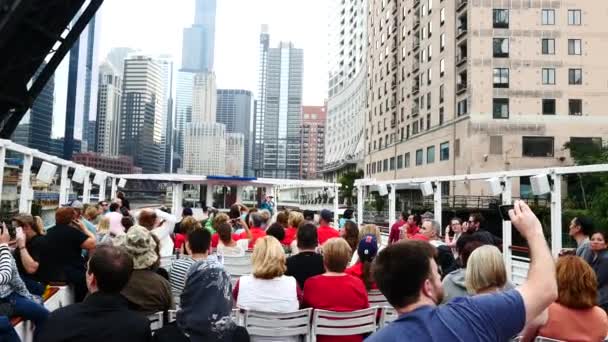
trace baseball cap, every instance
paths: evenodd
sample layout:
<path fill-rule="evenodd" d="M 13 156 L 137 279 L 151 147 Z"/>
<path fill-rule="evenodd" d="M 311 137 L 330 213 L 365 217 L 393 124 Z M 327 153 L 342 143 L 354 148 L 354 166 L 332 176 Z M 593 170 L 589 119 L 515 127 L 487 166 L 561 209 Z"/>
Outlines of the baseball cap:
<path fill-rule="evenodd" d="M 323 209 L 320 213 L 320 218 L 328 222 L 332 222 L 334 217 L 333 212 L 327 209 Z"/>
<path fill-rule="evenodd" d="M 22 224 L 26 224 L 31 226 L 34 224 L 34 220 L 32 215 L 24 213 L 21 213 L 17 215 L 11 220 L 18 222 Z"/>
<path fill-rule="evenodd" d="M 378 251 L 378 245 L 376 236 L 372 235 L 373 234 L 368 234 L 363 237 L 360 241 L 357 250 L 359 255 L 370 260 L 375 257 Z"/>
<path fill-rule="evenodd" d="M 81 211 L 84 207 L 83 203 L 77 200 L 73 200 L 73 201 L 67 203 L 64 207 L 70 207 L 76 209 L 80 209 Z"/>

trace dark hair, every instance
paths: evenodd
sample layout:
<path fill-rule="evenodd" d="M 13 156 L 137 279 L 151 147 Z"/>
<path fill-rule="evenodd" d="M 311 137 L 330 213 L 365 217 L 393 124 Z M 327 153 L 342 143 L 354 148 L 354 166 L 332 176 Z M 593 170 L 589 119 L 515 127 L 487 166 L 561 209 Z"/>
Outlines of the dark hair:
<path fill-rule="evenodd" d="M 125 194 L 123 192 L 119 191 L 118 191 L 116 195 L 116 197 L 122 200 L 125 199 Z"/>
<path fill-rule="evenodd" d="M 344 227 L 345 233 L 344 238 L 347 242 L 351 248 L 353 254 L 357 251 L 358 244 L 360 239 L 359 238 L 359 230 L 357 225 L 355 222 L 348 220 L 347 222 L 346 220 Z"/>
<path fill-rule="evenodd" d="M 416 226 L 420 227 L 422 224 L 422 219 L 420 215 L 421 214 L 414 214 L 414 220 L 416 224 Z"/>
<path fill-rule="evenodd" d="M 454 216 L 456 217 L 451 218 L 450 221 L 450 226 L 452 222 L 453 221 L 458 221 L 459 224 L 462 224 L 462 219 L 458 217 Z"/>
<path fill-rule="evenodd" d="M 245 222 L 249 228 L 253 227 L 250 225 L 250 218 L 252 215 L 253 214 L 258 212 L 258 209 L 256 208 L 251 208 L 247 213 L 247 214 L 245 218 Z"/>
<path fill-rule="evenodd" d="M 374 280 L 372 270 L 373 261 L 375 258 L 375 254 L 374 256 L 368 255 L 363 254 L 362 252 L 357 249 L 356 251 L 358 255 L 359 259 L 362 264 L 362 269 L 363 271 L 361 279 L 363 280 L 365 286 L 368 291 L 373 288 Z"/>
<path fill-rule="evenodd" d="M 401 215 L 404 220 L 408 220 L 406 219 L 410 216 L 409 215 L 407 211 L 403 211 L 402 210 Z"/>
<path fill-rule="evenodd" d="M 182 216 L 193 216 L 193 213 L 192 208 L 186 207 L 187 208 L 183 208 L 182 212 Z"/>
<path fill-rule="evenodd" d="M 249 218 L 253 227 L 261 227 L 264 222 L 263 223 L 263 218 L 259 213 L 255 212 L 256 213 L 250 213 Z"/>
<path fill-rule="evenodd" d="M 304 210 L 303 213 L 304 219 L 309 221 L 313 221 L 314 219 L 315 211 L 309 210 Z"/>
<path fill-rule="evenodd" d="M 120 207 L 118 203 L 114 202 L 112 202 L 109 207 L 109 211 L 112 212 L 116 212 L 119 208 Z"/>
<path fill-rule="evenodd" d="M 466 268 L 468 261 L 468 259 L 473 251 L 477 248 L 486 244 L 481 240 L 480 240 L 478 235 L 474 235 L 462 234 L 456 243 L 456 249 L 459 255 L 460 262 L 462 267 Z"/>
<path fill-rule="evenodd" d="M 585 236 L 589 236 L 593 233 L 594 229 L 594 227 L 593 223 L 591 219 L 587 217 L 575 217 L 573 221 L 574 221 L 574 224 L 580 227 L 581 233 L 585 235 Z"/>
<path fill-rule="evenodd" d="M 76 213 L 74 209 L 70 207 L 63 207 L 56 210 L 55 217 L 56 224 L 70 224 L 76 217 Z"/>
<path fill-rule="evenodd" d="M 282 211 L 278 213 L 276 219 L 276 223 L 280 224 L 283 228 L 287 228 L 288 226 L 288 221 L 289 213 L 286 211 Z"/>
<path fill-rule="evenodd" d="M 189 233 L 187 237 L 187 241 L 192 253 L 203 253 L 209 250 L 211 243 L 211 233 L 206 229 L 195 229 Z"/>
<path fill-rule="evenodd" d="M 225 244 L 229 243 L 232 239 L 232 227 L 229 223 L 225 222 L 219 225 L 217 229 L 217 232 L 220 240 Z"/>
<path fill-rule="evenodd" d="M 134 225 L 134 221 L 132 217 L 130 216 L 123 216 L 121 220 L 121 224 L 125 229 L 125 233 Z"/>
<path fill-rule="evenodd" d="M 266 230 L 266 234 L 274 237 L 280 242 L 284 240 L 285 236 L 285 231 L 283 227 L 280 223 L 276 222 L 275 222 Z"/>
<path fill-rule="evenodd" d="M 607 236 L 608 236 L 605 232 L 601 231 L 596 231 L 589 235 L 592 236 L 596 234 L 597 234 L 601 235 L 604 241 L 607 242 Z"/>
<path fill-rule="evenodd" d="M 473 213 L 469 215 L 471 216 L 469 217 L 473 218 L 474 223 L 475 222 L 477 222 L 481 225 L 479 226 L 483 225 L 484 221 L 485 221 L 483 215 L 480 213 Z"/>
<path fill-rule="evenodd" d="M 148 210 L 143 210 L 140 212 L 138 220 L 140 225 L 150 230 L 154 228 L 154 225 L 156 221 L 157 217 L 156 213 L 152 210 L 146 209 Z"/>
<path fill-rule="evenodd" d="M 241 207 L 237 202 L 230 207 L 228 215 L 230 219 L 238 219 L 241 215 Z"/>
<path fill-rule="evenodd" d="M 109 245 L 100 245 L 93 253 L 88 264 L 88 273 L 95 276 L 98 288 L 100 292 L 118 294 L 128 282 L 133 270 L 133 261 L 129 254 L 122 248 Z"/>
<path fill-rule="evenodd" d="M 431 260 L 436 256 L 436 250 L 432 245 L 425 241 L 408 240 L 408 241 L 392 244 L 383 249 L 375 260 L 372 269 L 373 276 L 379 289 L 385 296 L 390 304 L 398 309 L 402 308 L 414 303 L 418 300 L 421 287 L 424 283 L 431 275 Z"/>
<path fill-rule="evenodd" d="M 353 217 L 353 213 L 355 212 L 351 209 L 346 209 L 343 214 L 343 218 L 348 219 L 352 219 Z"/>
<path fill-rule="evenodd" d="M 300 249 L 312 249 L 318 246 L 318 240 L 317 229 L 315 225 L 311 223 L 303 223 L 298 227 L 297 234 L 297 247 Z"/>

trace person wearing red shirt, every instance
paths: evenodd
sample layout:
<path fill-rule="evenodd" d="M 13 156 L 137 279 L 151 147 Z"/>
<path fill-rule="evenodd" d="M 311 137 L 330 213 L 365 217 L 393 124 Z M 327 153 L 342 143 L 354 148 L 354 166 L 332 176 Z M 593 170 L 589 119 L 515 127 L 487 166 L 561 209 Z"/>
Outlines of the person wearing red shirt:
<path fill-rule="evenodd" d="M 405 218 L 406 216 L 407 218 L 407 213 L 403 212 L 400 215 L 399 220 L 394 223 L 391 227 L 389 235 L 389 239 L 388 243 L 391 244 L 400 240 L 401 235 L 400 234 L 400 228 L 406 223 Z"/>
<path fill-rule="evenodd" d="M 298 227 L 304 222 L 304 218 L 302 213 L 294 211 L 290 211 L 288 219 L 288 226 L 285 230 L 285 238 L 280 242 L 286 246 L 290 246 L 297 236 Z"/>
<path fill-rule="evenodd" d="M 378 252 L 378 245 L 377 238 L 371 234 L 367 234 L 359 242 L 357 250 L 358 258 L 359 258 L 356 264 L 346 270 L 345 273 L 357 277 L 363 281 L 367 291 L 371 289 L 377 289 L 376 283 L 373 280 L 371 269 L 372 263 Z"/>
<path fill-rule="evenodd" d="M 351 257 L 351 249 L 347 242 L 341 238 L 330 238 L 323 246 L 323 261 L 326 272 L 322 274 L 307 279 L 304 284 L 304 290 L 303 307 L 311 307 L 315 309 L 320 309 L 341 312 L 348 312 L 369 308 L 368 296 L 367 291 L 363 282 L 360 278 L 345 273 L 345 270 Z M 338 336 L 322 336 L 317 336 L 317 342 L 363 342 L 363 335 Z"/>
<path fill-rule="evenodd" d="M 262 216 L 258 213 L 251 213 L 249 217 L 250 235 L 249 249 L 253 249 L 254 245 L 258 238 L 266 236 L 266 233 L 264 229 L 260 228 L 263 224 L 263 220 Z M 249 238 L 248 232 L 244 232 L 240 234 L 239 239 L 244 239 Z"/>
<path fill-rule="evenodd" d="M 319 241 L 319 245 L 323 245 L 329 238 L 339 237 L 339 231 L 331 227 L 330 224 L 333 220 L 333 213 L 327 209 L 323 209 L 320 213 L 319 228 L 318 226 L 317 232 Z"/>

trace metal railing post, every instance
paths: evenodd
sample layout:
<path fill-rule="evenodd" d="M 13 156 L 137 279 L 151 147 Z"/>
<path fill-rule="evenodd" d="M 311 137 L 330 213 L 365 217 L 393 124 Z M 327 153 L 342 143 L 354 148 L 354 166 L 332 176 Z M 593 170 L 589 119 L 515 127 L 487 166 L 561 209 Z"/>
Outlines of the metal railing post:
<path fill-rule="evenodd" d="M 389 230 L 393 225 L 396 221 L 396 199 L 395 192 L 396 194 L 396 189 L 395 185 L 391 184 L 390 186 L 389 195 Z"/>
<path fill-rule="evenodd" d="M 363 224 L 363 209 L 364 205 L 363 192 L 363 185 L 359 185 L 357 188 L 357 222 L 359 226 Z"/>
<path fill-rule="evenodd" d="M 434 197 L 434 219 L 438 222 L 440 227 L 443 227 L 442 224 L 442 195 L 441 182 L 435 182 Z M 443 230 L 442 228 L 441 228 L 439 234 L 441 235 Z"/>
<path fill-rule="evenodd" d="M 562 175 L 552 174 L 551 175 L 553 182 L 551 193 L 551 204 L 550 208 L 551 212 L 551 250 L 554 257 L 557 257 L 562 249 L 562 214 L 561 191 L 561 187 Z"/>
<path fill-rule="evenodd" d="M 512 281 L 512 252 L 511 248 L 512 242 L 512 226 L 511 221 L 502 221 L 502 233 L 503 247 L 502 249 L 505 266 L 507 273 L 507 278 Z M 508 205 L 512 204 L 512 183 L 511 178 L 503 177 L 504 185 L 502 193 L 502 205 Z"/>
<path fill-rule="evenodd" d="M 30 154 L 25 154 L 23 161 L 23 167 L 21 183 L 21 189 L 19 203 L 19 212 L 24 213 L 31 213 L 31 203 L 33 195 L 33 191 L 31 188 L 31 169 L 33 161 L 33 156 Z"/>

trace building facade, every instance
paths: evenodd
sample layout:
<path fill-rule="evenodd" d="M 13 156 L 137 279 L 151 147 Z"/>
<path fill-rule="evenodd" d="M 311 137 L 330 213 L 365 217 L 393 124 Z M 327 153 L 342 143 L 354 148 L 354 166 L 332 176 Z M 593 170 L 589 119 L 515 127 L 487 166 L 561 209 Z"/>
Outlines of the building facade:
<path fill-rule="evenodd" d="M 116 156 L 119 154 L 120 142 L 120 134 L 122 90 L 122 75 L 118 73 L 110 63 L 106 62 L 101 64 L 100 69 L 98 94 L 97 115 L 96 152 L 108 156 Z"/>
<path fill-rule="evenodd" d="M 164 109 L 162 114 L 161 123 L 161 143 L 160 147 L 161 151 L 161 162 L 163 165 L 163 171 L 169 170 L 170 164 L 171 153 L 170 149 L 171 147 L 172 123 L 173 89 L 173 60 L 171 56 L 163 54 L 155 58 L 161 66 L 161 79 L 163 92 L 162 93 L 162 105 Z"/>
<path fill-rule="evenodd" d="M 216 122 L 217 98 L 217 92 L 215 74 L 212 72 L 207 72 L 203 73 L 194 74 L 192 100 L 192 115 L 191 122 Z"/>
<path fill-rule="evenodd" d="M 302 126 L 301 128 L 302 150 L 300 166 L 300 179 L 314 179 L 321 178 L 320 172 L 323 166 L 325 153 L 326 117 L 326 106 L 302 106 Z"/>
<path fill-rule="evenodd" d="M 184 171 L 189 174 L 204 175 L 224 175 L 226 166 L 226 154 L 225 125 L 212 122 L 192 122 L 187 125 L 185 134 L 184 159 Z"/>
<path fill-rule="evenodd" d="M 368 22 L 369 41 L 368 50 L 368 108 L 366 120 L 366 147 L 365 171 L 367 178 L 388 179 L 436 175 L 448 175 L 566 165 L 573 163 L 563 144 L 583 138 L 601 138 L 608 133 L 608 119 L 602 108 L 608 98 L 605 87 L 608 71 L 597 66 L 608 43 L 599 37 L 608 3 L 583 1 L 574 3 L 514 1 L 499 4 L 494 2 L 420 0 L 410 1 L 376 1 L 370 2 Z M 484 194 L 484 185 L 471 182 L 458 182 L 443 190 L 457 195 Z M 528 180 L 522 178 L 513 188 L 516 197 Z"/>
<path fill-rule="evenodd" d="M 325 145 L 325 156 L 323 170 L 323 175 L 326 180 L 335 182 L 342 173 L 354 171 L 363 166 L 364 150 L 364 132 L 367 95 L 367 18 L 368 8 L 367 1 L 347 0 L 331 0 L 330 5 L 330 19 L 329 36 L 330 45 L 329 66 L 330 64 L 327 109 L 327 121 Z"/>
<path fill-rule="evenodd" d="M 243 175 L 248 176 L 253 176 L 252 159 L 252 131 L 251 127 L 252 113 L 252 93 L 246 90 L 232 89 L 218 89 L 217 94 L 217 114 L 216 116 L 217 122 L 224 124 L 228 133 L 239 133 L 243 135 L 244 141 L 243 147 L 244 149 L 244 166 Z"/>
<path fill-rule="evenodd" d="M 160 173 L 164 166 L 159 160 L 160 149 L 162 134 L 162 117 L 165 109 L 162 102 L 162 93 L 161 68 L 159 63 L 151 57 L 143 55 L 133 55 L 125 60 L 124 68 L 123 91 L 121 117 L 121 128 L 120 151 L 122 155 L 131 156 L 137 166 L 142 168 L 144 173 Z"/>
<path fill-rule="evenodd" d="M 126 156 L 109 156 L 91 152 L 80 153 L 74 154 L 73 159 L 74 162 L 103 171 L 116 174 L 128 174 L 141 173 L 142 170 L 134 165 L 133 158 Z"/>
<path fill-rule="evenodd" d="M 256 176 L 261 177 L 295 179 L 299 178 L 300 168 L 300 145 L 301 141 L 300 134 L 303 75 L 303 50 L 295 48 L 293 44 L 288 42 L 281 42 L 277 48 L 269 48 L 269 35 L 264 26 L 260 39 L 260 71 L 258 108 L 256 108 L 254 130 L 254 168 Z"/>
<path fill-rule="evenodd" d="M 245 156 L 245 137 L 240 133 L 226 133 L 225 138 L 225 160 L 225 170 L 224 174 L 230 176 L 244 176 Z"/>

